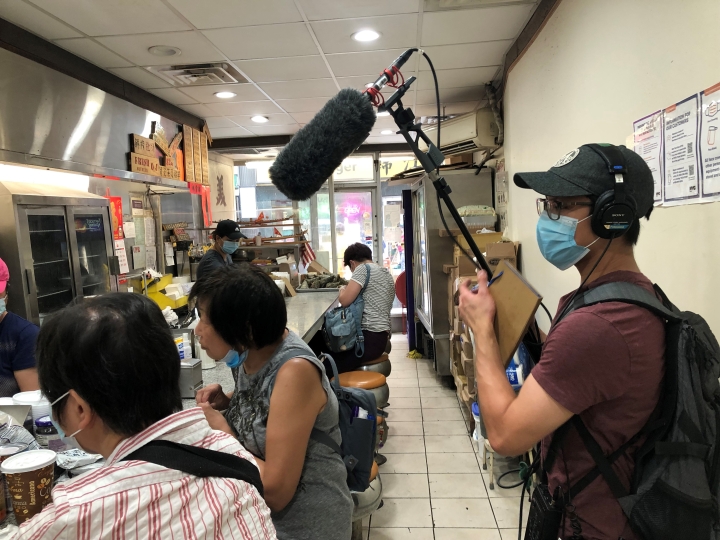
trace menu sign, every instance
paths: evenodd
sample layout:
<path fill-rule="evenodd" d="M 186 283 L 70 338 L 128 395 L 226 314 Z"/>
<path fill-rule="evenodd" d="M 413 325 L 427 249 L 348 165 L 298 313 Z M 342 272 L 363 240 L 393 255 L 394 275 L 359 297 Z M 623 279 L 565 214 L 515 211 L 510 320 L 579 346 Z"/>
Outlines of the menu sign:
<path fill-rule="evenodd" d="M 202 183 L 209 186 L 209 175 L 208 152 L 208 141 L 207 137 L 205 133 L 201 132 L 200 135 L 200 148 L 202 160 Z"/>
<path fill-rule="evenodd" d="M 160 167 L 159 160 L 156 158 L 134 153 L 129 153 L 130 161 L 130 169 L 132 172 L 136 172 L 156 176 L 160 176 Z"/>
<path fill-rule="evenodd" d="M 131 134 L 131 148 L 133 153 L 151 157 L 155 158 L 155 142 L 150 139 L 137 134 Z"/>
<path fill-rule="evenodd" d="M 192 133 L 192 146 L 194 166 L 194 181 L 198 183 L 202 183 L 203 174 L 202 173 L 202 166 L 201 143 L 201 135 L 199 131 L 193 128 Z"/>
<path fill-rule="evenodd" d="M 193 131 L 191 127 L 183 124 L 184 157 L 185 167 L 185 178 L 187 182 L 195 182 L 193 151 Z"/>
<path fill-rule="evenodd" d="M 181 180 L 180 170 L 171 166 L 160 166 L 159 170 L 160 172 L 160 176 L 164 178 L 175 180 Z"/>

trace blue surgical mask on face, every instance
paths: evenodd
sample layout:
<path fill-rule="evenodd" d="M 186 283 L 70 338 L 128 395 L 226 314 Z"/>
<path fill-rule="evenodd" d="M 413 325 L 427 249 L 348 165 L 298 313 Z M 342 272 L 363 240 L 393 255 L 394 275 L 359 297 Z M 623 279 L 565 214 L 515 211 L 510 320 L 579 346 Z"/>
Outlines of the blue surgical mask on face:
<path fill-rule="evenodd" d="M 566 216 L 560 216 L 558 220 L 551 220 L 547 212 L 543 212 L 538 221 L 536 231 L 537 241 L 541 252 L 545 259 L 559 269 L 564 271 L 579 261 L 589 253 L 589 249 L 599 238 L 586 247 L 580 246 L 575 242 L 575 234 L 578 223 L 590 218 L 589 216 L 579 221 L 577 219 Z"/>
<path fill-rule="evenodd" d="M 229 368 L 235 368 L 241 366 L 247 358 L 248 354 L 248 348 L 240 354 L 234 349 L 230 349 L 223 359 L 220 361 L 224 361 Z"/>
<path fill-rule="evenodd" d="M 52 407 L 57 403 L 67 396 L 71 393 L 68 391 L 53 402 L 51 404 L 51 411 L 50 418 L 51 422 L 57 431 L 60 438 L 63 443 L 70 448 L 77 448 L 82 449 L 75 437 L 82 429 L 78 429 L 71 435 L 67 436 L 62 428 L 58 422 L 54 419 L 54 415 L 52 411 Z"/>
<path fill-rule="evenodd" d="M 239 242 L 235 242 L 228 240 L 224 240 L 223 244 L 221 249 L 226 253 L 230 255 L 234 253 L 239 247 Z"/>
<path fill-rule="evenodd" d="M 0 315 L 1 315 L 6 312 L 6 302 L 4 298 L 0 298 Z"/>

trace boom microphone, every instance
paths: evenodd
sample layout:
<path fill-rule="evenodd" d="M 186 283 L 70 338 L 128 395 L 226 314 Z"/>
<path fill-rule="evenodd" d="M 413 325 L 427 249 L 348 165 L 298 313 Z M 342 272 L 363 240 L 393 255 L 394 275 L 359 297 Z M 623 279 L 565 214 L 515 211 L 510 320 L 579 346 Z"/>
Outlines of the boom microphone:
<path fill-rule="evenodd" d="M 346 88 L 330 99 L 309 123 L 296 134 L 279 154 L 269 172 L 273 184 L 284 194 L 292 200 L 306 200 L 316 193 L 342 162 L 366 140 L 377 118 L 368 95 L 351 88 Z"/>

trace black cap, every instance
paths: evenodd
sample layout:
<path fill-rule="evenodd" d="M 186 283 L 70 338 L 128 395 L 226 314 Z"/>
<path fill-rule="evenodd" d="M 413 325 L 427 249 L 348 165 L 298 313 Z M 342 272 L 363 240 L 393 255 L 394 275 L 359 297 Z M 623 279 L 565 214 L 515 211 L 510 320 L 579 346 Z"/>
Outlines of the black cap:
<path fill-rule="evenodd" d="M 221 220 L 218 224 L 214 233 L 221 238 L 225 238 L 226 237 L 232 240 L 236 240 L 244 237 L 240 230 L 238 223 L 232 220 Z"/>
<path fill-rule="evenodd" d="M 606 163 L 596 152 L 586 146 L 582 146 L 568 153 L 559 160 L 546 172 L 515 173 L 514 183 L 521 188 L 531 189 L 543 195 L 554 197 L 587 196 L 598 197 L 608 190 L 614 190 L 615 177 L 610 174 Z M 646 162 L 636 153 L 623 146 L 616 146 L 624 157 L 627 171 L 624 177 L 625 192 L 634 199 L 636 204 L 636 218 L 648 217 L 653 208 L 654 196 L 654 179 Z"/>

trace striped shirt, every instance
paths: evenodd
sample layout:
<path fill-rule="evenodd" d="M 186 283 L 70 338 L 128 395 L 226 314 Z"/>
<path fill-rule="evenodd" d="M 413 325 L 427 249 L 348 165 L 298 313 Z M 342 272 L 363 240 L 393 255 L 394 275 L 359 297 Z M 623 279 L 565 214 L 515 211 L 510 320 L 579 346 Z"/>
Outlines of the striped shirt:
<path fill-rule="evenodd" d="M 367 288 L 363 290 L 364 308 L 361 326 L 363 330 L 374 332 L 383 332 L 391 330 L 390 313 L 395 296 L 394 279 L 387 269 L 372 263 L 367 263 L 357 267 L 352 276 L 351 280 L 357 282 L 361 287 L 365 285 L 365 281 L 368 269 L 370 269 L 370 277 Z"/>
<path fill-rule="evenodd" d="M 239 480 L 210 477 L 202 478 L 142 461 L 120 461 L 127 455 L 153 440 L 166 440 L 234 454 L 255 463 L 254 458 L 230 435 L 210 428 L 201 409 L 193 408 L 176 413 L 161 420 L 140 433 L 121 442 L 101 468 L 58 485 L 52 491 L 53 503 L 32 519 L 24 523 L 14 538 L 31 539 L 125 540 L 136 539 L 170 539 L 183 540 L 212 538 L 217 539 L 252 539 L 275 540 L 276 536 L 269 509 L 255 488 Z"/>

